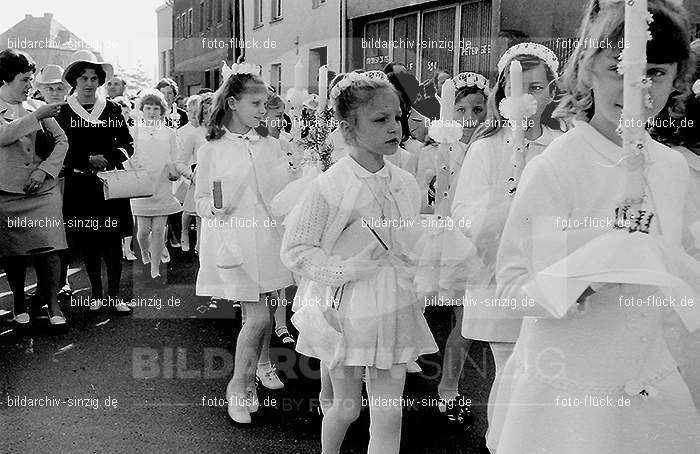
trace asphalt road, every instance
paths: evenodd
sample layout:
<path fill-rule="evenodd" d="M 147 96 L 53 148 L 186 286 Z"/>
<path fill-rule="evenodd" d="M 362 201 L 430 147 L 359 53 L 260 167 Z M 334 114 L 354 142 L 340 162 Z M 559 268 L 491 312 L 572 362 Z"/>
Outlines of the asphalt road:
<path fill-rule="evenodd" d="M 0 453 L 9 453 L 251 453 L 320 453 L 320 419 L 315 410 L 319 387 L 317 363 L 275 343 L 272 351 L 287 387 L 275 392 L 258 391 L 263 406 L 254 416 L 252 428 L 236 428 L 229 423 L 223 393 L 232 372 L 235 341 L 241 325 L 237 311 L 223 305 L 211 310 L 207 298 L 194 296 L 197 257 L 174 248 L 167 273 L 167 285 L 157 288 L 148 283 L 148 270 L 137 262 L 124 262 L 122 297 L 136 299 L 137 306 L 132 316 L 118 316 L 105 309 L 93 313 L 81 305 L 89 294 L 89 282 L 79 262 L 74 263 L 71 281 L 76 294 L 62 305 L 70 326 L 59 331 L 51 329 L 47 319 L 35 319 L 28 329 L 18 329 L 5 314 L 0 322 Z M 442 357 L 438 354 L 425 357 L 420 362 L 424 372 L 408 375 L 405 399 L 417 399 L 404 409 L 401 453 L 479 453 L 478 443 L 485 430 L 485 393 L 493 378 L 492 358 L 485 343 L 473 343 L 460 387 L 463 394 L 471 399 L 476 422 L 471 429 L 447 424 L 426 399 L 435 397 Z M 349 431 L 341 453 L 367 452 L 369 413 L 365 411 Z M 442 347 L 449 329 L 450 309 L 433 307 L 425 313 L 438 343 Z M 0 278 L 0 309 L 10 309 L 12 301 L 4 274 Z M 35 283 L 34 275 L 29 272 L 27 286 Z"/>

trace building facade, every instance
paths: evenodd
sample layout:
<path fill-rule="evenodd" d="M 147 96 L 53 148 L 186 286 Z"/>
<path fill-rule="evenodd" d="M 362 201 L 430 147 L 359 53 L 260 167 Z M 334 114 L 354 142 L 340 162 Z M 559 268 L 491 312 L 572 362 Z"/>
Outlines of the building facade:
<path fill-rule="evenodd" d="M 348 57 L 348 67 L 371 69 L 382 69 L 386 63 L 393 61 L 402 63 L 421 80 L 429 79 L 439 70 L 446 70 L 453 74 L 464 71 L 475 71 L 495 79 L 495 67 L 499 57 L 513 43 L 525 40 L 540 42 L 548 46 L 564 61 L 573 50 L 568 41 L 574 37 L 585 2 L 560 2 L 554 9 L 550 0 L 480 0 L 458 1 L 406 0 L 353 0 L 348 3 L 348 30 L 350 39 Z"/>
<path fill-rule="evenodd" d="M 30 14 L 26 14 L 24 19 L 0 35 L 0 49 L 11 48 L 28 53 L 35 61 L 38 69 L 50 64 L 55 64 L 65 68 L 70 62 L 72 54 L 77 50 L 85 49 L 93 52 L 100 61 L 102 57 L 100 52 L 96 50 L 102 43 L 89 43 L 79 38 L 54 18 L 52 13 L 44 13 L 42 17 L 34 17 Z"/>
<path fill-rule="evenodd" d="M 343 41 L 342 13 L 341 8 L 345 0 L 245 0 L 242 14 L 243 36 L 240 46 L 244 49 L 246 61 L 261 65 L 263 69 L 262 77 L 280 93 L 284 94 L 294 83 L 294 67 L 300 59 L 304 69 L 303 85 L 311 92 L 318 93 L 318 70 L 320 66 L 327 65 L 329 69 L 338 72 L 342 70 L 343 55 L 345 51 L 342 46 Z"/>
<path fill-rule="evenodd" d="M 171 4 L 163 4 L 156 9 L 157 31 L 158 64 L 157 73 L 157 78 L 171 77 L 174 71 L 173 38 L 173 10 Z"/>
<path fill-rule="evenodd" d="M 217 89 L 221 83 L 221 61 L 234 62 L 240 53 L 235 44 L 240 35 L 233 34 L 239 29 L 236 19 L 240 14 L 240 4 L 243 0 L 174 0 L 172 8 L 173 66 L 171 77 L 178 83 L 181 95 L 186 96 L 197 93 L 202 88 Z"/>

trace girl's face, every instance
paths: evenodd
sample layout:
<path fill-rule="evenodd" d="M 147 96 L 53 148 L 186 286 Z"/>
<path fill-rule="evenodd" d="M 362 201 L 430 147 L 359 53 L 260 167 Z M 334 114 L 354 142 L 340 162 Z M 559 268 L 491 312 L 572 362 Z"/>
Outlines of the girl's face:
<path fill-rule="evenodd" d="M 549 81 L 547 77 L 546 65 L 541 63 L 537 66 L 527 70 L 523 70 L 522 76 L 523 84 L 523 93 L 528 93 L 534 97 L 537 102 L 537 110 L 532 116 L 528 118 L 530 124 L 539 124 L 540 118 L 545 108 L 552 100 L 549 90 Z M 505 92 L 507 96 L 510 96 L 511 91 L 509 74 L 507 71 L 506 76 Z"/>
<path fill-rule="evenodd" d="M 276 108 L 271 108 L 267 110 L 266 118 L 267 124 L 270 130 L 274 130 L 278 132 L 282 130 L 284 125 L 284 106 L 283 104 Z"/>
<path fill-rule="evenodd" d="M 96 91 L 99 86 L 99 79 L 94 69 L 90 68 L 86 68 L 81 76 L 76 79 L 76 92 L 80 97 L 89 99 L 93 99 L 96 95 Z"/>
<path fill-rule="evenodd" d="M 414 108 L 412 108 L 408 118 L 409 132 L 412 137 L 420 142 L 424 141 L 428 131 L 426 124 L 426 118 L 422 115 Z"/>
<path fill-rule="evenodd" d="M 169 107 L 170 106 L 171 106 L 175 98 L 175 93 L 172 87 L 170 86 L 166 86 L 159 88 L 159 90 L 164 96 Z"/>
<path fill-rule="evenodd" d="M 596 122 L 603 121 L 614 125 L 613 130 L 619 125 L 623 106 L 623 76 L 617 72 L 618 59 L 619 51 L 612 49 L 606 49 L 597 54 L 593 59 L 589 71 L 590 80 L 595 102 L 594 118 Z M 652 100 L 652 107 L 645 107 L 644 116 L 648 118 L 656 116 L 663 108 L 674 89 L 673 85 L 677 72 L 677 63 L 661 64 L 648 63 L 646 70 L 646 75 L 652 82 L 649 92 Z"/>
<path fill-rule="evenodd" d="M 254 128 L 258 126 L 265 117 L 266 110 L 267 90 L 258 90 L 256 91 L 249 91 L 242 94 L 239 100 L 231 96 L 228 100 L 229 107 L 234 113 L 234 117 L 237 117 L 239 122 L 244 126 L 248 128 Z"/>
<path fill-rule="evenodd" d="M 351 126 L 347 121 L 341 121 L 341 127 L 345 134 L 351 136 L 355 145 L 359 150 L 379 155 L 391 155 L 397 152 L 402 133 L 402 128 L 400 122 L 402 113 L 398 96 L 390 89 L 384 88 L 375 91 L 370 101 L 358 108 L 355 113 L 356 117 L 355 125 Z"/>
<path fill-rule="evenodd" d="M 187 104 L 187 113 L 188 119 L 191 125 L 195 127 L 199 126 L 198 125 L 197 120 L 197 114 L 199 107 L 199 103 L 195 102 L 192 102 Z"/>
<path fill-rule="evenodd" d="M 2 87 L 3 96 L 6 101 L 17 103 L 26 100 L 32 89 L 33 72 L 29 71 L 24 73 L 18 73 L 12 81 L 4 83 Z"/>
<path fill-rule="evenodd" d="M 202 100 L 202 125 L 206 125 L 208 122 L 210 117 L 211 111 L 212 97 L 207 97 Z"/>
<path fill-rule="evenodd" d="M 47 84 L 43 84 L 38 87 L 40 91 L 47 103 L 56 103 L 63 102 L 65 98 L 66 91 L 66 87 L 63 82 L 56 82 L 58 83 Z"/>
<path fill-rule="evenodd" d="M 472 93 L 460 98 L 455 104 L 454 119 L 459 121 L 463 126 L 463 139 L 467 141 L 470 139 L 475 129 L 485 120 L 486 112 L 485 104 L 486 100 L 483 94 L 479 93 Z"/>
<path fill-rule="evenodd" d="M 156 120 L 161 119 L 162 115 L 161 106 L 157 104 L 145 104 L 142 106 L 143 116 L 144 120 Z"/>

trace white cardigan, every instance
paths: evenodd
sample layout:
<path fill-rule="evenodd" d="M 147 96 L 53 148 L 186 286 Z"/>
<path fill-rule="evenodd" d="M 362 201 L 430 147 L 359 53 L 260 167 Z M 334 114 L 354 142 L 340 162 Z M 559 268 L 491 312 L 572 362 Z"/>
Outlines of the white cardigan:
<path fill-rule="evenodd" d="M 362 181 L 356 176 L 352 167 L 351 157 L 345 156 L 326 171 L 313 180 L 303 202 L 293 211 L 285 222 L 286 227 L 281 250 L 281 259 L 289 269 L 305 278 L 325 286 L 336 287 L 357 279 L 357 271 L 352 263 L 352 259 L 344 259 L 330 253 L 344 228 L 348 226 L 350 217 L 357 202 L 358 195 L 363 186 Z M 389 190 L 393 193 L 402 219 L 409 219 L 417 217 L 419 209 L 419 194 L 417 185 L 413 176 L 388 161 L 384 161 L 390 175 Z"/>

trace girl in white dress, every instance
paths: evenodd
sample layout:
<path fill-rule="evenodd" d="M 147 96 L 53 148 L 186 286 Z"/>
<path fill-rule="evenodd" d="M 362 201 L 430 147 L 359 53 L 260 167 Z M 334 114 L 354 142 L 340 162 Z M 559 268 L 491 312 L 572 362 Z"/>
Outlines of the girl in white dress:
<path fill-rule="evenodd" d="M 507 404 L 496 406 L 488 438 L 489 449 L 498 454 L 546 453 L 567 454 L 668 454 L 696 454 L 700 446 L 700 426 L 697 410 L 663 339 L 663 322 L 669 305 L 631 303 L 669 297 L 656 286 L 593 283 L 579 296 L 577 305 L 561 318 L 554 318 L 539 304 L 521 304 L 525 296 L 545 305 L 541 280 L 535 281 L 535 270 L 567 255 L 565 244 L 560 248 L 536 240 L 566 231 L 571 239 L 587 224 L 591 234 L 610 234 L 608 223 L 616 220 L 615 210 L 626 198 L 628 167 L 640 172 L 639 161 L 623 156 L 621 137 L 617 133 L 623 99 L 623 77 L 618 72 L 619 56 L 624 37 L 625 2 L 591 0 L 584 19 L 579 44 L 568 63 L 564 78 L 571 94 L 569 101 L 582 120 L 529 163 L 523 174 L 505 226 L 497 259 L 497 297 L 514 299 L 519 312 L 526 314 L 516 348 L 507 364 L 496 400 Z M 646 116 L 653 117 L 663 108 L 674 89 L 684 91 L 690 57 L 688 42 L 688 12 L 666 0 L 650 0 L 648 5 L 653 17 L 650 27 L 652 40 L 648 42 L 646 75 L 651 81 L 651 103 L 646 104 Z M 680 246 L 683 223 L 683 201 L 687 192 L 688 171 L 685 159 L 677 152 L 645 136 L 644 189 L 655 214 L 648 232 L 673 248 Z M 586 43 L 611 43 L 608 47 Z"/>
<path fill-rule="evenodd" d="M 520 61 L 523 71 L 523 83 L 522 92 L 531 94 L 537 102 L 537 108 L 527 121 L 529 128 L 525 131 L 524 158 L 525 164 L 545 149 L 560 132 L 556 128 L 558 123 L 543 114 L 553 95 L 552 81 L 557 77 L 558 64 L 554 53 L 545 46 L 532 43 L 521 43 L 507 50 L 498 63 L 499 74 L 496 86 L 488 99 L 488 117 L 472 141 L 461 168 L 452 205 L 452 217 L 467 237 L 473 240 L 480 257 L 489 271 L 484 288 L 470 287 L 468 296 L 479 301 L 476 305 L 458 308 L 457 321 L 461 334 L 453 332 L 450 338 L 458 336 L 463 340 L 455 343 L 463 349 L 444 373 L 440 393 L 443 397 L 450 392 L 455 393 L 457 382 L 462 370 L 471 339 L 488 342 L 494 358 L 496 381 L 502 371 L 518 337 L 521 318 L 499 313 L 496 308 L 488 307 L 482 303 L 495 294 L 495 270 L 496 254 L 504 223 L 513 198 L 509 193 L 509 179 L 513 177 L 514 148 L 510 143 L 512 132 L 506 119 L 499 113 L 498 106 L 505 97 L 510 94 L 510 63 L 514 60 Z M 489 417 L 493 405 L 489 405 Z M 492 404 L 493 392 L 489 397 Z"/>
<path fill-rule="evenodd" d="M 453 146 L 449 164 L 451 176 L 448 190 L 453 198 L 455 193 L 458 177 L 466 155 L 469 144 L 475 131 L 484 122 L 487 113 L 486 108 L 488 93 L 488 80 L 482 75 L 469 72 L 457 74 L 454 79 L 456 89 L 454 111 L 454 119 L 462 125 L 462 136 L 459 142 Z M 462 318 L 462 309 L 461 305 L 454 306 L 455 323 L 447 339 L 444 352 L 442 374 L 438 388 L 438 392 L 441 402 L 439 409 L 443 412 L 458 408 L 458 406 L 452 405 L 459 394 L 458 386 L 471 341 L 461 336 Z M 433 155 L 440 149 L 436 146 L 430 146 L 424 149 L 421 156 L 422 167 L 429 165 L 434 168 Z M 449 411 L 448 416 L 453 420 L 455 415 Z M 463 287 L 459 293 L 465 293 Z"/>
<path fill-rule="evenodd" d="M 293 284 L 292 275 L 280 261 L 281 236 L 278 223 L 270 214 L 269 204 L 273 196 L 290 181 L 286 158 L 277 139 L 261 136 L 256 130 L 266 113 L 267 87 L 259 76 L 259 67 L 247 64 L 234 65 L 233 73 L 216 93 L 213 102 L 206 144 L 198 150 L 195 192 L 196 213 L 202 217 L 200 265 L 196 286 L 197 295 L 215 296 L 241 302 L 246 321 L 238 336 L 235 355 L 234 374 L 227 387 L 228 413 L 234 422 L 245 425 L 251 422 L 251 414 L 259 408 L 255 390 L 255 378 L 263 344 L 269 341 L 271 334 L 271 318 L 276 306 L 277 290 Z M 268 363 L 265 375 L 276 375 L 273 367 Z M 221 186 L 221 204 L 213 198 Z"/>
<path fill-rule="evenodd" d="M 177 153 L 176 131 L 165 126 L 164 119 L 167 104 L 162 94 L 155 90 L 145 90 L 139 99 L 139 108 L 143 115 L 143 120 L 136 125 L 132 132 L 135 144 L 135 152 L 131 162 L 136 162 L 135 167 L 147 169 L 153 184 L 154 191 L 152 197 L 131 199 L 132 212 L 137 221 L 137 237 L 144 265 L 150 263 L 151 278 L 156 279 L 160 277 L 159 267 L 165 244 L 165 231 L 168 215 L 180 212 L 182 208 L 172 192 L 172 181 L 176 181 L 179 177 L 174 165 Z"/>
<path fill-rule="evenodd" d="M 362 371 L 366 369 L 367 392 L 370 399 L 370 454 L 399 453 L 402 411 L 401 404 L 407 365 L 421 355 L 436 352 L 437 348 L 422 313 L 422 305 L 411 291 L 406 290 L 399 271 L 403 268 L 397 228 L 375 229 L 388 252 L 362 222 L 373 220 L 397 221 L 412 219 L 418 215 L 418 189 L 414 177 L 385 160 L 385 156 L 396 152 L 401 136 L 399 99 L 392 86 L 378 73 L 355 75 L 338 83 L 331 93 L 335 113 L 346 141 L 350 144 L 349 153 L 314 180 L 302 204 L 288 219 L 281 254 L 284 263 L 312 284 L 300 287 L 294 309 L 319 303 L 315 289 L 337 295 L 339 317 L 344 345 L 339 363 L 329 369 L 333 392 L 332 406 L 325 407 L 322 427 L 323 454 L 337 454 L 350 424 L 359 416 L 361 407 Z M 296 350 L 315 357 L 312 341 L 315 329 L 300 331 Z"/>
<path fill-rule="evenodd" d="M 189 233 L 189 228 L 193 215 L 196 219 L 198 237 L 201 230 L 201 219 L 196 214 L 196 209 L 194 205 L 194 173 L 197 162 L 197 151 L 205 142 L 209 109 L 214 93 L 204 93 L 202 96 L 194 95 L 188 98 L 187 102 L 188 120 L 187 124 L 178 129 L 178 135 L 179 153 L 176 164 L 177 171 L 189 181 L 189 186 L 183 203 L 181 241 L 182 250 L 186 252 L 190 250 Z"/>

